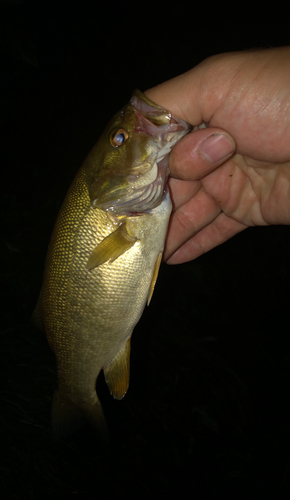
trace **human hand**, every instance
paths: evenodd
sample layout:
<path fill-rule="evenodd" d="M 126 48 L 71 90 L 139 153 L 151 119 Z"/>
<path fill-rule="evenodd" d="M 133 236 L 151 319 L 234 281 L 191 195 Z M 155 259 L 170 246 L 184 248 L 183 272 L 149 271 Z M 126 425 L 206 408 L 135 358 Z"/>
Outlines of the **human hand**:
<path fill-rule="evenodd" d="M 249 226 L 277 224 L 290 224 L 290 47 L 221 54 L 207 59 L 188 72 L 146 91 L 146 95 L 152 100 L 193 125 L 199 125 L 204 121 L 209 128 L 200 129 L 187 135 L 176 145 L 171 154 L 169 164 L 171 175 L 169 182 L 173 204 L 173 209 L 163 258 L 170 264 L 186 262 L 197 257 L 225 241 Z"/>

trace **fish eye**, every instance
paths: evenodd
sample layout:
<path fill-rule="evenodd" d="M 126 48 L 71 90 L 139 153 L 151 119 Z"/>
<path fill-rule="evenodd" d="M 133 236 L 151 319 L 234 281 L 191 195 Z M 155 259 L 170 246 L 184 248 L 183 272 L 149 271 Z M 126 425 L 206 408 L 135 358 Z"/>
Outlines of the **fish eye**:
<path fill-rule="evenodd" d="M 113 133 L 110 138 L 110 142 L 112 146 L 116 148 L 122 145 L 128 138 L 128 133 L 123 129 L 119 129 Z"/>

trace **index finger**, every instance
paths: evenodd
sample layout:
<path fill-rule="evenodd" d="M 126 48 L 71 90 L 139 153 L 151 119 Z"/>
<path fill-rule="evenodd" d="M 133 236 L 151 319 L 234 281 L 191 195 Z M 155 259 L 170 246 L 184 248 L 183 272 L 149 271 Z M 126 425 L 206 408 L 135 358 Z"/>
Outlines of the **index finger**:
<path fill-rule="evenodd" d="M 193 125 L 199 125 L 203 122 L 209 122 L 223 100 L 229 88 L 231 79 L 237 68 L 241 64 L 236 52 L 235 57 L 230 54 L 222 54 L 208 58 L 192 69 L 178 76 L 160 84 L 144 92 L 152 101 L 169 110 L 174 114 Z M 225 71 L 225 66 L 229 66 L 229 59 L 232 59 L 231 66 L 231 70 Z"/>

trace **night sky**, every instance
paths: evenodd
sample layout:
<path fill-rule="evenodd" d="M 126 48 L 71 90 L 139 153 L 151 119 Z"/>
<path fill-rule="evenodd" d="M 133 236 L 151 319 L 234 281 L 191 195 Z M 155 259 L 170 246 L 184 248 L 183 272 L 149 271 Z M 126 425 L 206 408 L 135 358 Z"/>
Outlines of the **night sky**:
<path fill-rule="evenodd" d="M 129 99 L 135 87 L 143 91 L 191 68 L 208 56 L 221 52 L 287 45 L 290 39 L 287 15 L 274 4 L 255 15 L 235 3 L 229 13 L 226 5 L 200 6 L 193 2 L 179 1 L 156 11 L 156 3 L 118 2 L 114 3 L 66 1 L 56 2 L 0 1 L 0 41 L 1 204 L 1 324 L 0 347 L 0 499 L 72 498 L 83 499 L 161 498 L 204 499 L 287 499 L 290 466 L 289 437 L 290 342 L 289 337 L 290 230 L 288 226 L 251 228 L 193 262 L 177 266 L 162 266 L 152 301 L 135 330 L 132 341 L 130 390 L 122 402 L 111 399 L 101 373 L 96 386 L 110 427 L 111 441 L 106 447 L 97 440 L 87 427 L 57 443 L 52 442 L 50 426 L 51 402 L 57 379 L 54 357 L 43 334 L 30 321 L 38 297 L 49 238 L 62 201 L 77 170 L 109 120 Z"/>

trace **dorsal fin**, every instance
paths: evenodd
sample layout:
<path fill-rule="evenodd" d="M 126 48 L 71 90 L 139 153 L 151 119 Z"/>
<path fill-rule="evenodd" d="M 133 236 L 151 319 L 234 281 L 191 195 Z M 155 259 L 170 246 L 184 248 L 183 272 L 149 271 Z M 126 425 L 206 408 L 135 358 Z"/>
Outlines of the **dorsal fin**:
<path fill-rule="evenodd" d="M 130 370 L 130 347 L 131 339 L 130 337 L 113 359 L 108 365 L 104 367 L 104 371 L 105 379 L 111 394 L 115 399 L 122 399 L 125 395 L 128 389 L 129 384 Z"/>
<path fill-rule="evenodd" d="M 110 234 L 95 248 L 90 256 L 86 267 L 90 270 L 101 265 L 108 261 L 112 262 L 124 253 L 134 245 L 137 239 L 132 237 L 128 234 L 125 221 L 118 228 L 118 229 Z"/>

